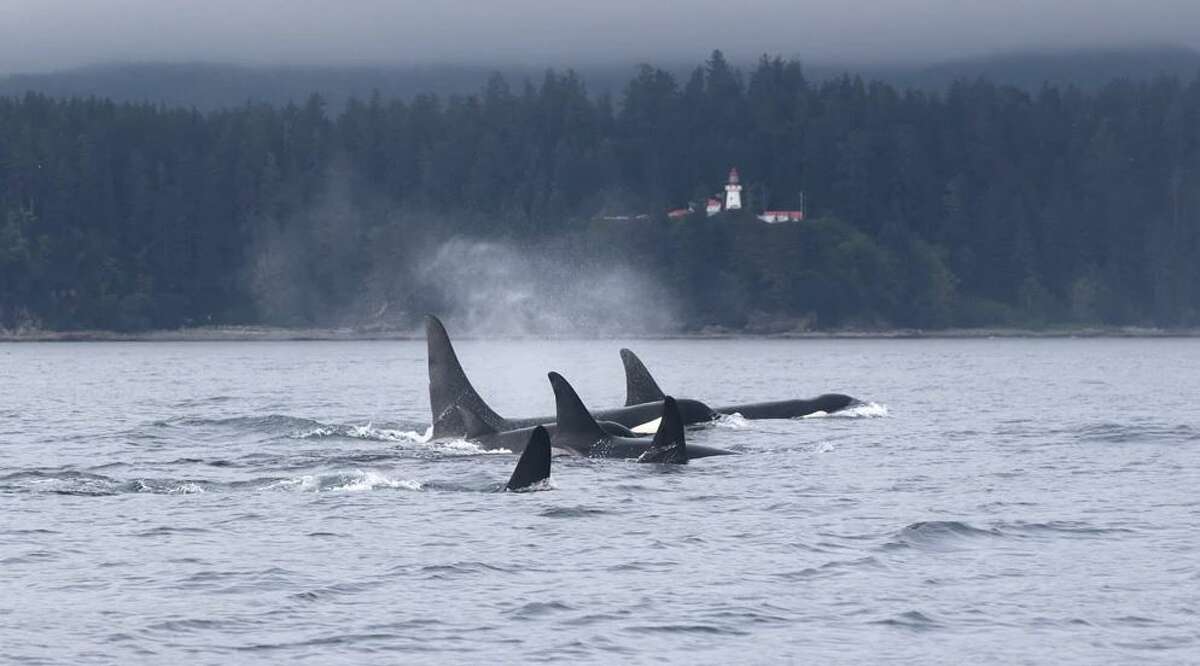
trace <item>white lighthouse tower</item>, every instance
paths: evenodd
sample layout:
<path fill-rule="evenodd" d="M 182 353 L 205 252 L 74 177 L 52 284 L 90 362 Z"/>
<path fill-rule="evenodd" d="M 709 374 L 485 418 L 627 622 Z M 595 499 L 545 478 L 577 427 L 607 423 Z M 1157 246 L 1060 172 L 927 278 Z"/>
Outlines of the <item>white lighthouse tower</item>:
<path fill-rule="evenodd" d="M 737 169 L 733 167 L 729 173 L 728 182 L 725 187 L 725 210 L 738 210 L 742 208 L 741 197 L 741 193 L 742 187 Z"/>

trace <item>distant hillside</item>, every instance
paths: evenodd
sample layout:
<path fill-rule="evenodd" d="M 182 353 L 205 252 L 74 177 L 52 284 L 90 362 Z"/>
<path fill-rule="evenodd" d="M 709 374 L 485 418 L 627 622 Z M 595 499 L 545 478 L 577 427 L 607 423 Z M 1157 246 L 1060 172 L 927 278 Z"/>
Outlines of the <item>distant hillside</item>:
<path fill-rule="evenodd" d="M 476 93 L 497 70 L 518 90 L 526 79 L 540 85 L 546 69 L 536 66 L 437 65 L 329 67 L 317 66 L 245 66 L 205 63 L 181 64 L 144 63 L 93 66 L 45 74 L 23 74 L 0 77 L 0 96 L 17 96 L 31 90 L 55 96 L 106 97 L 121 101 L 143 101 L 209 109 L 241 105 L 249 100 L 279 104 L 303 100 L 315 91 L 321 93 L 337 109 L 349 96 L 368 97 L 377 89 L 385 98 L 410 98 L 423 93 L 446 95 Z M 914 66 L 806 64 L 805 72 L 810 79 L 822 80 L 850 73 L 900 86 L 941 90 L 954 80 L 984 77 L 996 82 L 1035 90 L 1045 82 L 1095 88 L 1115 78 L 1145 79 L 1165 73 L 1188 80 L 1200 73 L 1200 53 L 1187 48 L 1161 48 L 1014 53 Z M 636 69 L 633 64 L 576 66 L 591 94 L 610 92 L 617 96 Z M 662 67 L 684 81 L 692 66 L 667 65 Z M 744 68 L 750 70 L 754 63 L 743 63 Z"/>
<path fill-rule="evenodd" d="M 1155 48 L 1013 53 L 944 62 L 916 69 L 899 69 L 890 73 L 880 72 L 879 76 L 896 85 L 939 89 L 956 80 L 983 77 L 1000 84 L 1007 84 L 1035 90 L 1046 83 L 1060 85 L 1072 84 L 1086 89 L 1098 88 L 1116 78 L 1146 79 L 1161 75 L 1176 76 L 1188 81 L 1200 74 L 1200 52 L 1184 48 L 1162 47 Z"/>
<path fill-rule="evenodd" d="M 79 330 L 261 325 L 409 330 L 423 312 L 447 312 L 475 321 L 505 322 L 507 330 L 644 332 L 1065 326 L 1200 328 L 1200 123 L 1200 78 L 1143 81 L 1080 92 L 1053 87 L 1034 96 L 981 79 L 954 86 L 941 95 L 905 94 L 893 86 L 842 79 L 812 86 L 798 61 L 770 60 L 739 70 L 716 51 L 685 80 L 648 66 L 630 77 L 615 105 L 594 97 L 577 76 L 551 73 L 530 86 L 491 86 L 476 98 L 328 105 L 253 106 L 204 115 L 168 107 L 33 95 L 0 99 L 0 330 Z M 667 214 L 722 188 L 731 167 L 737 167 L 745 194 L 742 211 L 671 219 Z M 801 207 L 807 221 L 764 225 L 755 213 Z"/>
<path fill-rule="evenodd" d="M 110 98 L 120 101 L 145 101 L 205 109 L 238 106 L 250 101 L 284 104 L 290 101 L 302 102 L 314 92 L 320 93 L 337 109 L 350 97 L 368 98 L 377 89 L 384 98 L 408 98 L 430 93 L 442 96 L 477 93 L 490 77 L 499 71 L 516 91 L 527 80 L 540 85 L 546 68 L 527 66 L 492 67 L 479 65 L 360 66 L 246 66 L 206 63 L 179 64 L 139 63 L 94 66 L 43 74 L 23 74 L 0 77 L 0 96 L 16 96 L 32 90 L 58 97 L 91 96 Z M 618 92 L 635 71 L 633 65 L 587 67 L 579 71 L 592 93 Z"/>

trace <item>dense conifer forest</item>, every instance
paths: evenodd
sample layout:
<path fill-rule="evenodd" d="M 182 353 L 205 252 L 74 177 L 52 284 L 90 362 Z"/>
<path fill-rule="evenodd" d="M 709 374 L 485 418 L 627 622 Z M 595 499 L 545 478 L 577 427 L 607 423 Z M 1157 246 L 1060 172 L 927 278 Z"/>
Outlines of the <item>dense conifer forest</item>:
<path fill-rule="evenodd" d="M 1081 325 L 1200 326 L 1200 79 L 1115 80 L 1094 90 L 1050 85 L 1034 91 L 964 79 L 937 93 L 844 77 L 814 82 L 796 62 L 767 58 L 743 72 L 716 53 L 687 78 L 643 66 L 617 96 L 592 95 L 576 73 L 550 71 L 539 81 L 507 82 L 497 75 L 475 95 L 392 100 L 376 95 L 331 109 L 320 96 L 285 106 L 254 104 L 212 111 L 33 94 L 0 99 L 0 328 L 137 330 L 214 324 L 341 325 L 410 324 L 424 311 L 454 309 L 450 293 L 427 288 L 442 265 L 427 261 L 448 243 L 479 242 L 510 246 L 538 272 L 547 256 L 591 276 L 610 268 L 638 274 L 667 297 L 680 331 L 717 326 L 732 330 Z M 733 165 L 742 173 L 747 209 L 669 221 L 664 213 L 717 192 Z M 807 221 L 768 225 L 754 219 L 759 209 L 798 207 L 803 196 Z M 463 261 L 488 261 L 491 254 L 467 254 Z M 452 279 L 471 280 L 469 265 Z M 646 219 L 604 220 L 646 213 Z"/>

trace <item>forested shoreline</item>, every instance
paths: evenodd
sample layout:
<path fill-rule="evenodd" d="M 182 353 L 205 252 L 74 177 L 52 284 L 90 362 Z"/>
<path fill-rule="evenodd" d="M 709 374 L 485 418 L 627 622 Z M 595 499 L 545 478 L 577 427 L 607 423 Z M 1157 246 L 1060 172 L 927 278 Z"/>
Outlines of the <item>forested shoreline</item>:
<path fill-rule="evenodd" d="M 682 332 L 1069 326 L 1200 327 L 1200 78 L 1114 82 L 1093 92 L 1051 85 L 1032 93 L 979 80 L 957 82 L 938 95 L 850 78 L 809 82 L 798 63 L 768 58 L 742 72 L 716 53 L 686 80 L 643 66 L 618 97 L 589 95 L 584 81 L 570 72 L 547 72 L 542 81 L 509 83 L 496 76 L 477 95 L 389 100 L 378 95 L 332 110 L 316 95 L 300 106 L 247 105 L 213 112 L 93 99 L 0 98 L 0 329 L 132 331 L 215 325 L 332 326 L 411 326 L 423 312 L 482 307 L 463 294 L 477 278 L 495 296 L 507 277 L 537 274 L 526 286 L 577 303 L 589 289 L 613 291 L 615 298 L 585 303 L 599 319 Z M 669 221 L 664 212 L 710 195 L 735 165 L 746 183 L 747 211 Z M 797 207 L 802 191 L 809 221 L 766 226 L 753 218 L 756 209 Z M 669 303 L 666 317 L 646 318 L 647 304 Z M 622 289 L 638 292 L 637 307 L 623 308 Z M 640 214 L 645 220 L 605 221 L 601 217 Z M 512 297 L 502 307 L 546 302 Z"/>

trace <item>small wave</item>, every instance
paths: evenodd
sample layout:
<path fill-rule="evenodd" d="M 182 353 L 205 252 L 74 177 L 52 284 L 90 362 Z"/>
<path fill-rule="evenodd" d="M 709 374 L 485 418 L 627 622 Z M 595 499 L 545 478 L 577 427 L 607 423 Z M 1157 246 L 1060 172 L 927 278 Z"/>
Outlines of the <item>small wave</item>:
<path fill-rule="evenodd" d="M 735 413 L 729 414 L 723 414 L 718 416 L 713 422 L 714 427 L 736 430 L 745 430 L 753 427 L 749 420 L 745 418 L 739 413 Z"/>
<path fill-rule="evenodd" d="M 1116 534 L 1133 534 L 1135 530 L 1124 528 L 1115 528 L 1099 527 L 1083 522 L 1071 521 L 1019 522 L 1001 523 L 998 527 L 1003 530 L 1035 534 L 1044 533 L 1086 537 L 1087 536 L 1100 536 Z"/>
<path fill-rule="evenodd" d="M 483 562 L 473 561 L 460 561 L 446 564 L 433 564 L 420 567 L 419 571 L 431 579 L 445 579 L 456 578 L 466 575 L 482 575 L 491 576 L 497 574 L 515 573 L 518 569 L 511 569 Z"/>
<path fill-rule="evenodd" d="M 391 429 L 376 427 L 372 422 L 365 425 L 350 425 L 322 424 L 314 422 L 315 426 L 293 431 L 288 436 L 294 439 L 311 439 L 342 438 L 359 439 L 373 441 L 410 443 L 428 443 L 432 435 L 432 426 L 423 434 L 416 431 Z"/>
<path fill-rule="evenodd" d="M 1168 442 L 1193 442 L 1200 439 L 1200 430 L 1185 424 L 1137 424 L 1099 423 L 1083 426 L 1076 431 L 1080 440 L 1087 441 L 1111 443 Z"/>
<path fill-rule="evenodd" d="M 53 561 L 59 559 L 59 555 L 47 550 L 34 550 L 23 555 L 0 558 L 0 565 L 5 567 L 26 564 L 38 564 Z"/>
<path fill-rule="evenodd" d="M 100 497 L 131 493 L 161 494 L 166 495 L 195 494 L 206 492 L 206 483 L 196 480 L 140 478 L 126 481 L 102 475 L 75 471 L 54 471 L 32 470 L 10 474 L 0 478 L 0 488 L 18 492 L 43 493 L 63 495 Z"/>
<path fill-rule="evenodd" d="M 134 533 L 133 536 L 140 537 L 152 537 L 176 534 L 203 534 L 211 531 L 205 528 L 182 526 L 159 526 L 153 528 Z"/>
<path fill-rule="evenodd" d="M 1128 615 L 1115 618 L 1113 622 L 1129 626 L 1144 627 L 1153 626 L 1161 623 L 1160 621 L 1153 618 L 1133 615 Z"/>
<path fill-rule="evenodd" d="M 200 632 L 228 627 L 236 626 L 236 622 L 225 620 L 219 620 L 204 618 L 188 618 L 163 621 L 148 625 L 147 630 L 151 632 L 165 632 L 174 634 Z"/>
<path fill-rule="evenodd" d="M 920 521 L 909 525 L 901 530 L 901 535 L 938 536 L 948 535 L 963 536 L 994 536 L 999 533 L 994 530 L 987 530 L 974 527 L 966 523 L 955 521 Z"/>
<path fill-rule="evenodd" d="M 381 428 L 369 423 L 365 425 L 338 425 L 322 424 L 317 427 L 290 433 L 289 437 L 295 439 L 355 439 L 399 444 L 402 449 L 410 451 L 426 451 L 448 455 L 512 454 L 508 449 L 484 449 L 474 442 L 462 438 L 448 439 L 432 439 L 432 425 L 423 434 L 416 431 Z"/>
<path fill-rule="evenodd" d="M 897 533 L 895 540 L 885 544 L 885 548 L 907 547 L 928 548 L 950 548 L 976 538 L 1003 536 L 997 529 L 981 529 L 962 522 L 954 521 L 923 521 L 907 525 Z"/>
<path fill-rule="evenodd" d="M 612 512 L 607 510 L 581 506 L 573 507 L 555 507 L 542 511 L 539 515 L 543 517 L 558 518 L 571 518 L 590 517 L 608 514 Z"/>
<path fill-rule="evenodd" d="M 747 631 L 733 627 L 726 627 L 709 624 L 671 624 L 667 625 L 650 625 L 629 627 L 626 631 L 635 632 L 642 632 L 684 634 L 731 635 L 738 636 L 749 635 Z"/>
<path fill-rule="evenodd" d="M 547 478 L 520 489 L 514 490 L 508 492 L 524 493 L 557 490 L 557 486 L 554 484 L 552 479 Z"/>
<path fill-rule="evenodd" d="M 257 431 L 280 432 L 310 428 L 321 427 L 321 423 L 312 419 L 278 414 L 243 416 L 217 418 L 177 417 L 156 422 L 152 425 L 160 427 L 184 426 L 189 427 L 215 427 Z"/>
<path fill-rule="evenodd" d="M 73 471 L 50 471 L 32 470 L 10 474 L 0 477 L 0 488 L 18 492 L 43 493 L 86 496 L 106 496 L 121 493 L 122 483 L 107 476 Z"/>
<path fill-rule="evenodd" d="M 852 405 L 844 409 L 831 413 L 820 411 L 815 412 L 802 417 L 806 419 L 815 418 L 883 418 L 889 416 L 889 409 L 885 404 L 872 402 L 865 402 Z"/>
<path fill-rule="evenodd" d="M 422 443 L 421 448 L 435 452 L 453 455 L 477 455 L 484 454 L 511 455 L 513 451 L 506 449 L 485 449 L 476 443 L 465 439 L 440 439 Z"/>
<path fill-rule="evenodd" d="M 323 636 L 296 641 L 269 643 L 259 643 L 235 646 L 233 649 L 240 652 L 269 652 L 307 648 L 327 648 L 345 645 L 360 647 L 365 643 L 377 641 L 394 641 L 399 634 L 375 632 L 377 633 L 352 633 Z"/>
<path fill-rule="evenodd" d="M 136 479 L 127 484 L 128 492 L 172 495 L 199 494 L 207 492 L 205 485 L 199 482 L 191 481 L 177 481 L 157 479 Z"/>
<path fill-rule="evenodd" d="M 395 489 L 419 491 L 425 486 L 417 480 L 394 478 L 375 471 L 356 470 L 350 473 L 319 475 L 307 475 L 274 481 L 267 485 L 264 489 L 303 492 L 357 492 L 381 489 Z"/>
<path fill-rule="evenodd" d="M 512 617 L 519 620 L 540 618 L 558 613 L 576 610 L 575 607 L 559 602 L 538 602 L 537 601 L 527 603 L 507 613 Z"/>
<path fill-rule="evenodd" d="M 351 595 L 367 590 L 368 586 L 346 583 L 329 585 L 291 594 L 288 597 L 294 600 L 304 602 L 311 602 L 318 601 L 333 597 Z"/>
<path fill-rule="evenodd" d="M 881 620 L 874 621 L 873 624 L 877 624 L 904 628 L 921 631 L 933 629 L 941 626 L 939 622 L 919 611 L 911 610 L 892 617 Z"/>
<path fill-rule="evenodd" d="M 237 400 L 237 398 L 233 396 L 218 395 L 208 397 L 187 399 L 176 402 L 173 406 L 177 408 L 191 408 L 216 404 L 222 404 Z"/>
<path fill-rule="evenodd" d="M 606 567 L 606 571 L 613 572 L 629 572 L 652 573 L 668 574 L 678 570 L 679 562 L 675 560 L 656 559 L 652 561 L 636 560 L 623 561 Z"/>
<path fill-rule="evenodd" d="M 728 622 L 743 626 L 748 623 L 762 625 L 782 625 L 792 623 L 793 619 L 782 613 L 774 613 L 752 607 L 732 606 L 727 608 L 715 609 L 702 613 L 702 617 L 710 618 L 724 622 Z M 772 610 L 783 610 L 768 604 L 766 608 Z"/>
<path fill-rule="evenodd" d="M 817 567 L 809 567 L 799 570 L 776 573 L 776 577 L 787 581 L 805 580 L 819 578 L 852 575 L 861 570 L 880 567 L 879 560 L 873 557 L 868 557 L 852 560 L 835 560 L 827 562 Z"/>

